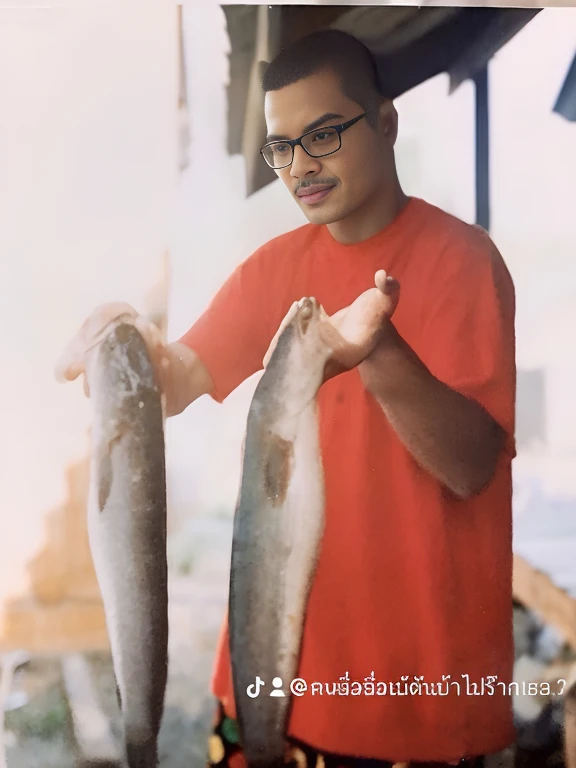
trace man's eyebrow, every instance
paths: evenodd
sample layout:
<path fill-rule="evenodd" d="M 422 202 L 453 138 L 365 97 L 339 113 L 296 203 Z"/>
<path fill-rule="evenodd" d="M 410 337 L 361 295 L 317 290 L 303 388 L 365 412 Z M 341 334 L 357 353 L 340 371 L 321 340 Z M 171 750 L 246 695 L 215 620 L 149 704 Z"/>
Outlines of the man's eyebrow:
<path fill-rule="evenodd" d="M 333 113 L 325 113 L 317 119 L 305 126 L 302 132 L 303 134 L 320 127 L 325 127 L 327 122 L 336 119 L 343 119 L 344 115 Z M 266 137 L 266 143 L 274 141 L 287 140 L 287 136 L 275 134 L 268 134 Z"/>

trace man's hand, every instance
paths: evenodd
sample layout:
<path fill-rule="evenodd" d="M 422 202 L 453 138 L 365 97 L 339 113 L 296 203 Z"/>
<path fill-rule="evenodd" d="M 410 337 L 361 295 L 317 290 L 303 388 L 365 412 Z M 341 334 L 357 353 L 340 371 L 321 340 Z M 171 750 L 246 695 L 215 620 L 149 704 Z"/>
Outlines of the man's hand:
<path fill-rule="evenodd" d="M 384 270 L 379 270 L 375 275 L 375 287 L 364 292 L 350 305 L 338 311 L 328 319 L 326 333 L 333 351 L 327 369 L 326 379 L 343 371 L 352 369 L 361 363 L 385 338 L 390 328 L 389 322 L 395 311 L 399 300 L 400 290 L 399 283 L 393 278 L 388 276 Z"/>
<path fill-rule="evenodd" d="M 72 381 L 82 375 L 85 395 L 89 396 L 89 388 L 86 376 L 86 364 L 90 352 L 103 338 L 107 328 L 111 323 L 120 318 L 134 324 L 142 335 L 162 386 L 163 372 L 166 368 L 164 361 L 167 357 L 167 351 L 162 341 L 158 328 L 151 322 L 141 315 L 129 304 L 117 302 L 101 305 L 91 313 L 71 340 L 58 361 L 55 368 L 55 376 L 59 382 Z"/>
<path fill-rule="evenodd" d="M 165 346 L 158 327 L 145 317 L 138 314 L 134 308 L 125 303 L 110 303 L 99 307 L 91 313 L 67 347 L 57 364 L 55 370 L 56 378 L 61 382 L 74 380 L 83 374 L 84 391 L 86 396 L 90 395 L 86 372 L 87 365 L 91 351 L 103 340 L 111 324 L 117 320 L 133 323 L 142 336 L 146 344 L 148 353 L 155 370 L 157 383 L 160 388 L 164 413 L 168 417 L 179 414 L 201 395 L 211 393 L 214 385 L 209 373 L 197 354 L 184 344 L 177 341 Z"/>
<path fill-rule="evenodd" d="M 395 310 L 399 300 L 400 286 L 394 278 L 388 276 L 384 270 L 379 270 L 375 275 L 375 287 L 365 291 L 350 305 L 321 321 L 321 331 L 332 350 L 332 355 L 326 366 L 324 381 L 332 377 L 355 367 L 364 360 L 385 337 L 389 327 L 389 321 Z M 293 316 L 296 306 L 295 302 L 283 320 L 271 343 L 264 359 L 264 367 L 266 367 L 281 334 Z"/>

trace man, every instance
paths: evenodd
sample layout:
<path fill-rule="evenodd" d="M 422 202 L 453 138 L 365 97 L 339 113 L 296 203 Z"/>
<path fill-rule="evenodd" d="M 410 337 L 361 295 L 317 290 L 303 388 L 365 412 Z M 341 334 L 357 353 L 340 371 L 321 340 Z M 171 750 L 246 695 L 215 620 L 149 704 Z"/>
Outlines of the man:
<path fill-rule="evenodd" d="M 302 766 L 388 765 L 401 761 L 416 765 L 483 765 L 483 755 L 501 750 L 514 740 L 509 692 L 513 659 L 511 604 L 511 465 L 514 454 L 515 369 L 514 288 L 505 264 L 486 233 L 402 192 L 394 162 L 398 118 L 392 102 L 380 93 L 371 54 L 360 43 L 342 32 L 328 31 L 313 34 L 283 52 L 270 64 L 263 80 L 268 141 L 261 151 L 310 222 L 265 244 L 235 270 L 202 316 L 181 339 L 164 349 L 137 318 L 157 358 L 169 416 L 179 413 L 204 393 L 221 403 L 240 383 L 263 367 L 292 302 L 306 295 L 317 297 L 342 337 L 319 393 L 321 438 L 326 484 L 326 531 L 306 619 L 299 676 L 310 683 L 368 679 L 395 684 L 385 695 L 322 695 L 294 697 L 287 763 Z M 220 712 L 210 741 L 210 765 L 243 766 L 235 725 L 227 629 L 224 622 L 212 683 Z M 82 351 L 88 334 L 119 312 L 118 305 L 97 310 L 78 338 L 80 352 L 60 365 L 66 379 L 83 373 Z M 403 685 L 421 681 L 421 689 Z"/>

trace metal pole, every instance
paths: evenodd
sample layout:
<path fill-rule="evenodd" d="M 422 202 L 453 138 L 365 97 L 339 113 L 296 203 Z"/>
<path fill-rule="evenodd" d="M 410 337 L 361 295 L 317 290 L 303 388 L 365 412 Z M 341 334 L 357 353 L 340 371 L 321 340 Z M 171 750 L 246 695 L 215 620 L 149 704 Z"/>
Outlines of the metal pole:
<path fill-rule="evenodd" d="M 490 226 L 490 183 L 489 166 L 490 162 L 489 147 L 489 117 L 488 94 L 488 64 L 476 73 L 474 77 L 475 91 L 475 103 L 476 143 L 475 151 L 476 179 L 476 223 L 489 232 Z"/>

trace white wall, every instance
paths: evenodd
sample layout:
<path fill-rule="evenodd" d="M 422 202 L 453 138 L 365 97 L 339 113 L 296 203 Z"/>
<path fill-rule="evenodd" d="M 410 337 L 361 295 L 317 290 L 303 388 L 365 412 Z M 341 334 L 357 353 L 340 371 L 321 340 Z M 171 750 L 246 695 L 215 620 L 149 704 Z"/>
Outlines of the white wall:
<path fill-rule="evenodd" d="M 576 8 L 565 9 L 549 8 L 540 13 L 497 57 L 492 68 L 493 160 L 493 189 L 494 233 L 512 269 L 517 286 L 519 323 L 519 364 L 531 355 L 531 332 L 539 330 L 552 311 L 576 299 L 576 218 L 574 214 L 576 197 L 576 125 L 551 112 L 576 48 Z"/>
<path fill-rule="evenodd" d="M 547 441 L 543 451 L 535 450 L 534 455 L 521 453 L 516 463 L 516 475 L 519 479 L 525 472 L 538 474 L 550 492 L 576 494 L 576 477 L 573 469 L 576 456 L 576 347 L 574 340 L 576 317 L 576 125 L 551 112 L 576 47 L 576 9 L 546 9 L 498 56 L 493 69 L 492 111 L 501 116 L 494 131 L 493 180 L 494 235 L 509 264 L 516 284 L 518 311 L 518 366 L 529 368 L 543 368 L 545 372 L 545 412 Z M 515 66 L 522 68 L 523 77 L 514 81 Z"/>
<path fill-rule="evenodd" d="M 12 594 L 26 584 L 25 564 L 43 542 L 45 514 L 64 499 L 64 466 L 85 453 L 89 409 L 80 384 L 57 385 L 52 373 L 56 358 L 91 308 L 104 301 L 120 299 L 142 306 L 143 297 L 160 274 L 162 252 L 169 246 L 177 168 L 177 131 L 175 107 L 177 102 L 176 9 L 162 0 L 114 3 L 77 0 L 73 5 L 54 3 L 51 10 L 2 10 L 0 17 L 0 212 L 0 352 L 2 363 L 0 411 L 0 595 Z"/>

